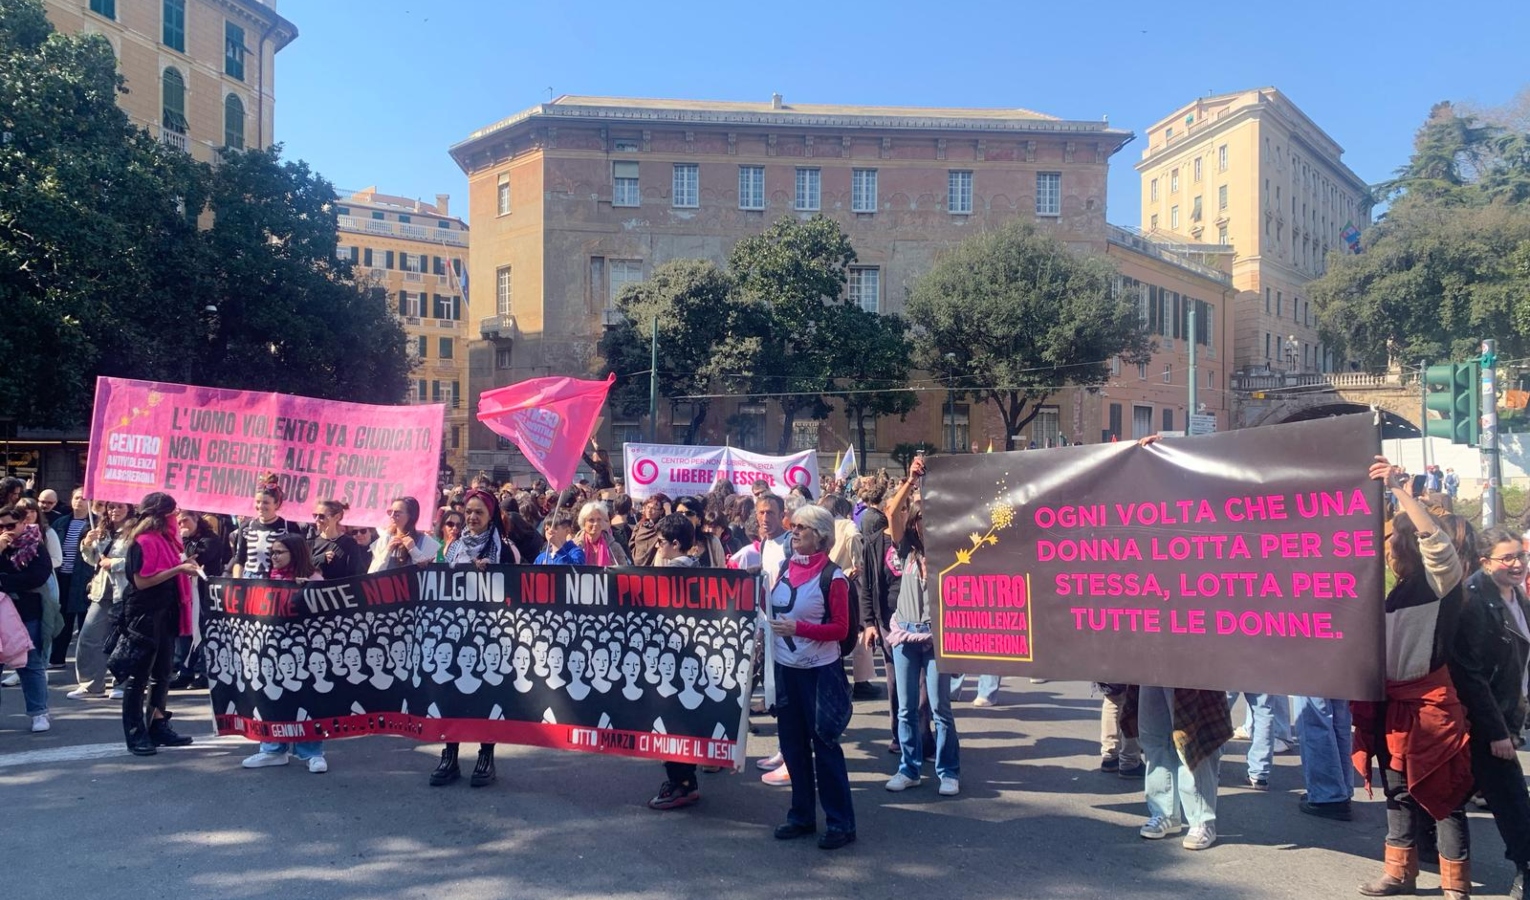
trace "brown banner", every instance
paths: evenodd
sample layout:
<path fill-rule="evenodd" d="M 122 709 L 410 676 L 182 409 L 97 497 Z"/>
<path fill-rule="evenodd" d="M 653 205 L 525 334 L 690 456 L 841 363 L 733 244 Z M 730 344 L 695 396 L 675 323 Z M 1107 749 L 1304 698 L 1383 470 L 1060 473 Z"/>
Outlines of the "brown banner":
<path fill-rule="evenodd" d="M 923 491 L 932 590 L 939 598 L 933 623 L 942 671 L 1380 700 L 1384 683 L 1382 487 L 1365 476 L 1380 441 L 1372 416 L 1361 414 L 1191 438 L 1167 438 L 1143 448 L 1132 442 L 931 458 Z"/>

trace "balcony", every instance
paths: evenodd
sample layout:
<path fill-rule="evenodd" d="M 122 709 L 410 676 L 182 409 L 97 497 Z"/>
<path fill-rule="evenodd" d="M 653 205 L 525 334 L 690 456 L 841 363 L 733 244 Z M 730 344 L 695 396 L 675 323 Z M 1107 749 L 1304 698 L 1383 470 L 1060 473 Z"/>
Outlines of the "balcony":
<path fill-rule="evenodd" d="M 161 127 L 160 132 L 160 138 L 162 143 L 185 153 L 190 153 L 189 143 L 189 139 L 186 134 L 174 131 L 167 128 Z"/>
<path fill-rule="evenodd" d="M 512 340 L 520 335 L 513 315 L 505 314 L 480 320 L 480 336 L 486 340 Z"/>
<path fill-rule="evenodd" d="M 339 230 L 412 240 L 435 244 L 462 247 L 468 246 L 468 232 L 462 231 L 344 215 L 337 217 Z"/>
<path fill-rule="evenodd" d="M 421 272 L 411 271 L 404 272 L 404 281 L 410 283 L 423 283 L 424 277 Z"/>

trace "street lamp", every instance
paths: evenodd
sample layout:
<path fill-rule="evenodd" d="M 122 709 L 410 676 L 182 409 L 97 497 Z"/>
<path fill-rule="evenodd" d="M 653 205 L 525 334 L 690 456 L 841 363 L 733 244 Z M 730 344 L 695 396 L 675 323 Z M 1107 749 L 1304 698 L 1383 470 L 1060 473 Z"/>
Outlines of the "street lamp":
<path fill-rule="evenodd" d="M 954 369 L 957 356 L 953 353 L 946 353 L 945 358 L 948 365 L 947 379 L 948 383 L 948 396 L 947 413 L 949 429 L 948 452 L 954 454 L 956 450 L 956 425 L 954 409 Z"/>

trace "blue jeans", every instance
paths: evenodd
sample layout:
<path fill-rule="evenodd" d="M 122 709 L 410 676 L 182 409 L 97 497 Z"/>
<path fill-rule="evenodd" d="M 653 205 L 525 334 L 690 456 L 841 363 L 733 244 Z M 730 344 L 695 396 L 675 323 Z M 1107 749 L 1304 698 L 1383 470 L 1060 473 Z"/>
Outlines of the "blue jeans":
<path fill-rule="evenodd" d="M 1309 801 L 1315 803 L 1347 802 L 1352 798 L 1354 774 L 1351 761 L 1352 741 L 1352 719 L 1348 700 L 1295 696 L 1294 702 L 1301 739 L 1299 745 L 1303 773 L 1307 788 Z"/>
<path fill-rule="evenodd" d="M 25 664 L 17 670 L 28 716 L 35 716 L 49 714 L 46 666 L 46 660 L 42 649 L 41 630 L 42 624 L 40 620 L 32 620 L 23 623 L 33 644 L 33 648 L 27 655 Z"/>
<path fill-rule="evenodd" d="M 291 752 L 300 760 L 304 761 L 324 756 L 324 741 L 312 741 L 310 742 L 280 743 L 270 742 L 262 742 L 259 748 L 262 753 L 284 753 Z"/>
<path fill-rule="evenodd" d="M 1250 746 L 1246 757 L 1249 779 L 1267 782 L 1270 774 L 1275 738 L 1275 720 L 1278 707 L 1287 700 L 1284 696 L 1264 694 L 1242 693 L 1248 705 L 1248 720 L 1251 724 L 1245 726 L 1250 734 Z M 1235 705 L 1240 694 L 1236 692 L 1227 692 L 1229 709 Z"/>
<path fill-rule="evenodd" d="M 1192 827 L 1215 823 L 1220 751 L 1202 762 L 1193 770 L 1186 765 L 1173 742 L 1172 688 L 1141 686 L 1139 705 L 1139 740 L 1146 765 L 1145 792 L 1150 815 L 1176 818 Z M 1182 809 L 1182 817 L 1176 814 Z"/>
<path fill-rule="evenodd" d="M 1291 697 L 1283 695 L 1269 695 L 1274 713 L 1272 725 L 1274 739 L 1284 741 L 1289 744 L 1296 743 L 1296 738 L 1293 733 L 1291 715 Z M 1243 730 L 1251 735 L 1253 731 L 1253 711 L 1251 706 L 1245 710 L 1245 715 L 1242 726 Z"/>
<path fill-rule="evenodd" d="M 992 702 L 1000 686 L 1000 676 L 984 674 L 977 677 L 977 697 Z M 959 695 L 967 676 L 963 674 L 951 675 L 950 688 L 950 695 L 953 699 Z"/>
<path fill-rule="evenodd" d="M 939 777 L 959 778 L 959 744 L 950 702 L 950 680 L 936 672 L 934 641 L 906 641 L 894 647 L 893 654 L 899 701 L 899 739 L 901 747 L 900 771 L 909 778 L 919 778 L 923 757 L 923 749 L 918 717 L 919 679 L 924 681 L 935 726 L 936 748 L 936 772 Z M 929 625 L 904 625 L 907 630 L 917 633 L 928 633 Z"/>
<path fill-rule="evenodd" d="M 851 699 L 843 665 L 838 658 L 826 666 L 805 669 L 776 665 L 778 736 L 783 763 L 791 779 L 791 805 L 786 819 L 791 824 L 816 828 L 816 804 L 821 802 L 828 831 L 855 832 L 856 828 L 846 761 L 838 739 L 849 719 Z"/>

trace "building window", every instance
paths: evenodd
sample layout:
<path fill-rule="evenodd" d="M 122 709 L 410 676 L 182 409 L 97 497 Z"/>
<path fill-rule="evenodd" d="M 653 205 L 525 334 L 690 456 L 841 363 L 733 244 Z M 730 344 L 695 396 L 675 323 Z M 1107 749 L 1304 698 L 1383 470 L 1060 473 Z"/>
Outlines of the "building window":
<path fill-rule="evenodd" d="M 1147 377 L 1147 364 L 1140 361 L 1137 365 L 1137 376 L 1139 380 L 1145 381 Z"/>
<path fill-rule="evenodd" d="M 1167 407 L 1162 410 L 1162 430 L 1166 432 L 1174 430 L 1174 414 L 1172 409 Z"/>
<path fill-rule="evenodd" d="M 1224 211 L 1228 209 L 1228 185 L 1222 185 L 1218 187 L 1218 209 Z"/>
<path fill-rule="evenodd" d="M 614 422 L 612 428 L 612 442 L 615 447 L 620 447 L 629 442 L 640 443 L 645 441 L 645 432 L 638 422 Z"/>
<path fill-rule="evenodd" d="M 675 164 L 673 168 L 672 185 L 672 206 L 679 208 L 695 208 L 699 206 L 699 166 L 695 164 Z"/>
<path fill-rule="evenodd" d="M 1171 193 L 1177 193 L 1179 189 L 1179 171 L 1177 167 L 1171 171 L 1170 182 L 1170 189 Z"/>
<path fill-rule="evenodd" d="M 496 269 L 496 314 L 501 317 L 507 317 L 512 315 L 512 267 L 504 266 Z"/>
<path fill-rule="evenodd" d="M 461 448 L 461 434 L 462 430 L 461 426 L 453 426 L 451 432 L 451 449 L 458 450 Z"/>
<path fill-rule="evenodd" d="M 954 404 L 954 411 L 951 404 L 942 404 L 943 418 L 942 443 L 955 445 L 947 448 L 958 452 L 970 449 L 970 413 L 968 404 Z"/>
<path fill-rule="evenodd" d="M 243 28 L 231 22 L 225 22 L 225 74 L 242 81 L 244 80 L 245 50 Z"/>
<path fill-rule="evenodd" d="M 423 403 L 427 398 L 427 381 L 419 378 L 416 382 L 416 400 Z"/>
<path fill-rule="evenodd" d="M 374 211 L 369 214 L 373 220 L 378 220 L 380 221 L 385 219 L 385 214 L 379 211 Z"/>
<path fill-rule="evenodd" d="M 629 153 L 635 153 L 640 151 L 639 141 L 628 139 L 619 139 L 614 142 L 614 148 L 616 152 Z"/>
<path fill-rule="evenodd" d="M 1168 363 L 1165 363 L 1162 374 L 1162 382 L 1166 384 L 1172 383 L 1172 365 Z"/>
<path fill-rule="evenodd" d="M 1159 219 L 1158 214 L 1155 213 L 1150 215 L 1150 230 L 1157 230 L 1159 225 Z"/>
<path fill-rule="evenodd" d="M 973 173 L 969 171 L 950 171 L 948 175 L 948 212 L 955 214 L 971 214 L 973 205 Z"/>
<path fill-rule="evenodd" d="M 511 204 L 510 182 L 508 172 L 498 175 L 497 190 L 497 215 L 503 216 L 509 214 L 511 210 Z M 443 221 L 441 225 L 447 225 Z"/>
<path fill-rule="evenodd" d="M 162 43 L 166 46 L 183 53 L 185 52 L 185 0 L 164 0 L 162 7 Z"/>
<path fill-rule="evenodd" d="M 433 380 L 430 382 L 431 388 L 431 402 L 442 402 L 442 382 L 439 380 Z"/>
<path fill-rule="evenodd" d="M 819 423 L 816 419 L 807 421 L 794 421 L 792 429 L 792 449 L 797 451 L 818 449 L 819 429 Z"/>
<path fill-rule="evenodd" d="M 1191 222 L 1200 222 L 1203 216 L 1202 207 L 1202 197 L 1197 196 L 1193 198 L 1191 217 Z"/>
<path fill-rule="evenodd" d="M 1133 405 L 1133 428 L 1132 439 L 1139 439 L 1150 436 L 1155 433 L 1153 425 L 1152 406 Z"/>
<path fill-rule="evenodd" d="M 513 366 L 513 357 L 512 348 L 508 346 L 495 348 L 495 368 L 498 370 L 510 370 Z"/>
<path fill-rule="evenodd" d="M 639 164 L 634 161 L 616 161 L 612 163 L 613 181 L 613 194 L 612 205 L 618 207 L 636 207 L 640 205 L 639 175 Z"/>
<path fill-rule="evenodd" d="M 423 359 L 427 358 L 428 352 L 428 343 L 427 338 L 423 335 L 417 335 L 415 338 L 414 357 L 418 359 Z"/>
<path fill-rule="evenodd" d="M 1036 214 L 1040 216 L 1059 216 L 1061 211 L 1061 173 L 1038 173 L 1036 177 Z"/>
<path fill-rule="evenodd" d="M 1193 181 L 1196 183 L 1200 183 L 1202 179 L 1202 160 L 1200 157 L 1196 157 L 1193 161 Z"/>
<path fill-rule="evenodd" d="M 244 150 L 245 109 L 243 103 L 237 95 L 230 93 L 225 99 L 224 120 L 224 144 L 227 149 L 236 150 Z"/>
<path fill-rule="evenodd" d="M 90 0 L 89 7 L 91 11 L 107 18 L 115 20 L 115 0 Z"/>
<path fill-rule="evenodd" d="M 874 213 L 878 207 L 877 186 L 877 169 L 854 169 L 852 175 L 852 212 L 859 213 Z"/>
<path fill-rule="evenodd" d="M 643 281 L 642 264 L 641 260 L 609 260 L 609 290 L 607 304 L 607 309 L 613 310 L 617 309 L 616 301 L 625 286 Z"/>
<path fill-rule="evenodd" d="M 171 67 L 164 70 L 162 88 L 162 125 L 165 130 L 184 137 L 187 133 L 188 125 L 185 114 L 186 86 L 184 78 L 177 69 Z M 179 146 L 185 149 L 183 140 Z"/>
<path fill-rule="evenodd" d="M 1170 229 L 1177 229 L 1179 226 L 1179 207 L 1177 205 L 1171 206 L 1170 215 Z"/>
<path fill-rule="evenodd" d="M 1268 315 L 1271 313 L 1271 288 L 1267 287 L 1264 290 L 1264 304 L 1265 314 Z"/>
<path fill-rule="evenodd" d="M 1230 240 L 1228 226 L 1224 225 L 1219 227 L 1218 236 L 1218 243 L 1223 246 L 1230 246 Z"/>
<path fill-rule="evenodd" d="M 1057 406 L 1046 406 L 1038 410 L 1037 416 L 1032 425 L 1032 439 L 1038 448 L 1049 448 L 1061 446 L 1060 414 Z"/>
<path fill-rule="evenodd" d="M 737 429 L 740 447 L 747 450 L 756 451 L 763 450 L 765 445 L 765 431 L 766 409 L 763 404 L 744 404 L 739 407 L 739 412 L 731 419 Z"/>
<path fill-rule="evenodd" d="M 797 168 L 796 173 L 796 180 L 794 209 L 801 211 L 818 211 L 821 207 L 821 170 L 816 168 Z"/>
<path fill-rule="evenodd" d="M 880 269 L 875 267 L 851 267 L 848 271 L 847 291 L 849 299 L 865 311 L 875 313 L 879 312 Z"/>
<path fill-rule="evenodd" d="M 420 293 L 400 291 L 401 311 L 408 317 L 417 318 L 421 316 L 422 296 Z"/>
<path fill-rule="evenodd" d="M 1283 292 L 1276 290 L 1276 301 L 1275 314 L 1277 318 L 1283 317 Z"/>
<path fill-rule="evenodd" d="M 433 319 L 453 321 L 458 320 L 457 309 L 457 298 L 452 295 L 443 296 L 438 294 L 432 294 Z"/>
<path fill-rule="evenodd" d="M 1229 158 L 1228 145 L 1224 144 L 1218 147 L 1218 168 L 1220 172 L 1226 172 L 1228 169 L 1228 162 Z"/>
<path fill-rule="evenodd" d="M 1158 182 L 1157 177 L 1150 180 L 1150 200 L 1154 202 L 1158 201 L 1159 197 Z"/>
<path fill-rule="evenodd" d="M 756 166 L 741 166 L 739 170 L 739 209 L 756 210 L 761 210 L 765 209 L 764 188 L 764 168 Z"/>
<path fill-rule="evenodd" d="M 1111 376 L 1119 376 L 1121 373 L 1121 362 L 1120 357 L 1112 357 L 1110 361 L 1109 371 Z"/>
<path fill-rule="evenodd" d="M 438 350 L 438 355 L 440 359 L 446 360 L 454 358 L 454 339 L 450 337 L 441 337 L 438 341 L 439 345 Z"/>
<path fill-rule="evenodd" d="M 1123 408 L 1121 403 L 1110 403 L 1108 410 L 1108 426 L 1101 438 L 1107 441 L 1113 438 L 1119 439 L 1122 435 L 1123 419 Z"/>

